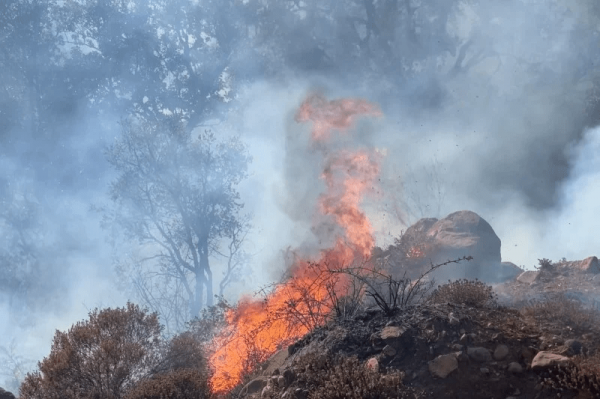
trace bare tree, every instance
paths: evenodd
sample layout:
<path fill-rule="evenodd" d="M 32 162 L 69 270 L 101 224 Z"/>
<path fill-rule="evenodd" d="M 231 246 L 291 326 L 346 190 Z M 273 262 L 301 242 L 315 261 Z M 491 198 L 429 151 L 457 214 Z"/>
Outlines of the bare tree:
<path fill-rule="evenodd" d="M 220 290 L 230 281 L 238 265 L 235 260 L 249 226 L 249 217 L 241 214 L 243 206 L 235 186 L 247 176 L 247 167 L 251 159 L 244 144 L 236 137 L 220 141 L 208 130 L 196 137 L 179 122 L 155 123 L 137 120 L 123 123 L 123 134 L 107 151 L 107 159 L 119 174 L 110 187 L 114 206 L 107 214 L 108 220 L 121 227 L 127 238 L 138 245 L 138 255 L 131 257 L 134 272 L 130 274 L 138 293 L 147 306 L 159 312 L 164 319 L 175 318 L 177 326 L 198 315 L 204 306 L 213 304 L 213 272 L 210 259 L 216 256 L 226 255 L 218 249 L 229 244 L 229 263 Z M 190 314 L 180 313 L 187 308 Z"/>

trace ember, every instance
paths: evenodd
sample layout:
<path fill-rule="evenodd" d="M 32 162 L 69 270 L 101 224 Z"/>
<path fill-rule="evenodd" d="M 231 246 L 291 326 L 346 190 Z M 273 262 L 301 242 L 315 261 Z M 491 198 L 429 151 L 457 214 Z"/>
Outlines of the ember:
<path fill-rule="evenodd" d="M 379 173 L 379 154 L 368 150 L 353 151 L 344 149 L 336 152 L 323 151 L 324 166 L 321 178 L 326 182 L 326 192 L 320 196 L 318 207 L 321 214 L 330 217 L 341 230 L 341 236 L 337 237 L 333 248 L 323 251 L 317 262 L 301 259 L 295 261 L 288 281 L 275 287 L 274 291 L 263 301 L 244 299 L 227 316 L 228 327 L 214 342 L 217 349 L 209 359 L 214 372 L 211 382 L 213 393 L 224 393 L 238 384 L 245 373 L 255 364 L 265 360 L 279 349 L 298 339 L 315 327 L 325 322 L 332 308 L 332 292 L 337 296 L 343 296 L 347 287 L 345 275 L 324 275 L 316 265 L 325 264 L 340 268 L 349 267 L 354 261 L 368 258 L 374 245 L 373 229 L 369 220 L 360 207 L 363 196 L 372 191 Z M 313 121 L 312 142 L 327 142 L 333 129 L 344 131 L 351 127 L 356 119 L 362 115 L 376 116 L 382 114 L 375 105 L 359 99 L 344 99 L 329 101 L 319 95 L 313 95 L 303 102 L 296 116 L 296 122 Z"/>

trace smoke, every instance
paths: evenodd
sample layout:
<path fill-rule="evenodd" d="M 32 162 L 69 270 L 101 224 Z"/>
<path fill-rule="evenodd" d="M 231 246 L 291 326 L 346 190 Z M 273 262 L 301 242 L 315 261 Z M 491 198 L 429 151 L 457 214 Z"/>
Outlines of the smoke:
<path fill-rule="evenodd" d="M 383 116 L 375 120 L 359 120 L 348 147 L 377 149 L 383 155 L 380 192 L 364 204 L 375 227 L 379 246 L 389 244 L 401 231 L 422 217 L 442 217 L 461 209 L 473 210 L 490 223 L 502 241 L 502 259 L 531 269 L 540 257 L 578 259 L 598 254 L 595 190 L 600 180 L 598 109 L 588 107 L 599 60 L 597 18 L 592 2 L 515 1 L 493 2 L 406 2 L 419 11 L 392 30 L 381 17 L 379 31 L 370 31 L 360 2 L 319 2 L 332 10 L 323 16 L 319 7 L 283 12 L 284 2 L 275 2 L 270 14 L 260 8 L 263 2 L 245 1 L 234 14 L 228 5 L 198 12 L 203 32 L 186 32 L 205 42 L 205 53 L 187 56 L 206 67 L 191 90 L 207 100 L 195 109 L 199 122 L 219 135 L 241 134 L 254 158 L 249 177 L 240 187 L 245 210 L 253 214 L 254 232 L 248 237 L 247 250 L 254 256 L 242 282 L 228 292 L 231 300 L 277 278 L 284 270 L 282 251 L 289 247 L 315 251 L 327 246 L 312 228 L 316 202 L 324 188 L 318 154 L 308 143 L 310 127 L 294 122 L 295 111 L 307 96 L 318 91 L 327 98 L 360 97 L 380 106 Z M 31 133 L 26 110 L 1 132 L 2 179 L 23 183 L 37 205 L 41 234 L 37 239 L 43 285 L 28 294 L 24 314 L 6 301 L 0 303 L 0 346 L 8 347 L 14 338 L 20 350 L 36 361 L 49 352 L 53 330 L 67 328 L 97 306 L 121 306 L 128 298 L 116 288 L 109 232 L 100 228 L 100 215 L 89 208 L 109 202 L 107 187 L 113 177 L 103 157 L 103 150 L 119 133 L 118 121 L 127 116 L 120 107 L 126 100 L 157 109 L 160 101 L 143 70 L 159 70 L 149 53 L 134 69 L 123 65 L 107 87 L 120 89 L 114 107 L 89 101 L 102 97 L 98 92 L 75 98 L 71 108 L 46 111 L 53 118 L 37 137 Z M 182 1 L 179 7 L 161 11 L 165 20 L 176 26 L 181 9 L 191 5 Z M 132 18 L 126 37 L 149 27 L 146 18 Z M 0 105 L 25 96 L 19 93 L 0 100 Z M 60 86 L 46 96 L 61 99 Z M 267 14 L 265 25 L 252 19 Z M 422 26 L 407 33 L 409 24 Z M 178 103 L 162 102 L 175 110 Z M 121 17 L 137 12 L 135 6 Z"/>

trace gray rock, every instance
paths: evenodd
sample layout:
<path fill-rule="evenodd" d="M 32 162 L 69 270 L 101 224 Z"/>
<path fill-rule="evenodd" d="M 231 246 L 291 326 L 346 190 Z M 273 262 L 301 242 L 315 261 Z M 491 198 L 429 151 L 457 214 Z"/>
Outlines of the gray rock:
<path fill-rule="evenodd" d="M 387 345 L 383 348 L 382 353 L 387 357 L 392 357 L 396 355 L 397 351 L 392 346 L 388 345 Z"/>
<path fill-rule="evenodd" d="M 436 377 L 444 379 L 451 373 L 458 368 L 458 362 L 455 354 L 447 354 L 445 355 L 441 355 L 437 357 L 433 360 L 428 363 L 428 367 L 431 374 Z"/>
<path fill-rule="evenodd" d="M 505 345 L 502 344 L 497 346 L 495 350 L 493 355 L 494 359 L 499 361 L 504 359 L 508 356 L 509 352 L 509 348 Z"/>
<path fill-rule="evenodd" d="M 490 362 L 492 359 L 491 353 L 488 349 L 481 347 L 469 347 L 471 348 L 467 348 L 467 354 L 469 358 L 477 362 L 483 363 L 486 362 Z"/>
<path fill-rule="evenodd" d="M 520 363 L 516 362 L 511 362 L 510 364 L 509 362 L 508 369 L 507 367 L 508 372 L 516 374 L 521 373 L 523 372 L 523 368 Z"/>

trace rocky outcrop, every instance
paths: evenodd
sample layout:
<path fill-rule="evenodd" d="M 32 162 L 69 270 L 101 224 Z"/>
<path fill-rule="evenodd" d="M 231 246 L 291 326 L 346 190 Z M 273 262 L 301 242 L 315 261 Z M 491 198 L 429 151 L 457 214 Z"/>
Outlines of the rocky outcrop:
<path fill-rule="evenodd" d="M 452 264 L 438 270 L 433 276 L 439 281 L 462 278 L 475 279 L 493 283 L 508 281 L 517 277 L 523 271 L 511 262 L 501 262 L 501 241 L 494 231 L 490 224 L 474 212 L 464 210 L 453 213 L 440 220 L 433 218 L 422 219 L 407 229 L 397 245 L 390 252 L 392 257 L 396 254 L 398 264 L 402 264 L 402 268 L 407 270 L 410 278 L 416 278 L 425 271 L 432 264 L 438 264 L 446 261 L 469 256 L 474 259 L 470 262 L 463 262 L 458 265 Z"/>

